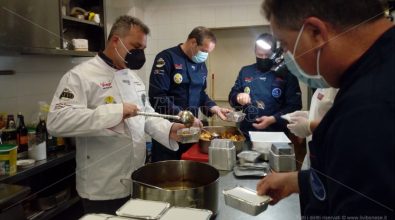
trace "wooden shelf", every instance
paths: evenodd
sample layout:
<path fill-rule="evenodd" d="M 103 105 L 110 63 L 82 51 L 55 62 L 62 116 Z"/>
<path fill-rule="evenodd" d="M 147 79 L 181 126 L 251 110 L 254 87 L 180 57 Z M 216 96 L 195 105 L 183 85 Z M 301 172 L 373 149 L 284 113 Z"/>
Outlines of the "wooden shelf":
<path fill-rule="evenodd" d="M 92 21 L 85 20 L 76 18 L 75 17 L 67 16 L 62 16 L 62 18 L 63 20 L 70 21 L 83 24 L 96 26 L 101 27 L 102 27 L 102 24 L 100 23 L 96 23 Z"/>

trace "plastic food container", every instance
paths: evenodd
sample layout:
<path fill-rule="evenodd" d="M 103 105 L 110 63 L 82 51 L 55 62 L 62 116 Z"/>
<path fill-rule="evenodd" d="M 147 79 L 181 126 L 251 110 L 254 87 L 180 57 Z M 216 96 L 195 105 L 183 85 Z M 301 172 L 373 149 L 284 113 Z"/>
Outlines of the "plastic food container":
<path fill-rule="evenodd" d="M 249 133 L 251 141 L 253 146 L 252 149 L 260 153 L 261 153 L 261 158 L 266 161 L 269 160 L 269 154 L 271 146 L 274 143 L 291 143 L 291 142 L 285 134 L 284 132 L 252 132 L 250 131 Z"/>
<path fill-rule="evenodd" d="M 116 212 L 117 215 L 124 217 L 137 218 L 151 220 L 159 219 L 165 212 L 170 206 L 170 204 L 166 202 L 152 201 L 137 199 L 131 199 L 126 203 L 119 209 Z"/>
<path fill-rule="evenodd" d="M 244 212 L 251 215 L 255 216 L 266 210 L 271 199 L 269 196 L 258 196 L 256 191 L 246 188 L 239 186 L 237 186 L 228 190 L 224 190 L 223 192 L 225 200 L 225 204 L 229 206 Z"/>
<path fill-rule="evenodd" d="M 172 207 L 159 219 L 162 220 L 209 220 L 212 214 L 212 212 L 208 210 L 202 209 L 187 208 L 177 207 Z"/>
<path fill-rule="evenodd" d="M 296 165 L 294 149 L 292 144 L 284 143 L 276 143 L 271 146 L 271 148 L 269 158 L 269 162 L 270 166 L 274 171 L 279 172 L 288 172 L 295 171 L 296 169 Z"/>
<path fill-rule="evenodd" d="M 237 156 L 239 159 L 240 164 L 242 165 L 246 163 L 253 163 L 258 159 L 261 154 L 255 151 L 243 151 L 238 154 L 237 155 Z"/>
<path fill-rule="evenodd" d="M 17 169 L 16 160 L 17 162 L 17 146 L 15 145 L 5 144 L 1 144 L 0 147 L 0 176 L 5 175 L 12 175 L 16 173 Z"/>
<path fill-rule="evenodd" d="M 246 115 L 246 114 L 240 111 L 236 111 L 238 112 L 231 112 L 226 115 L 226 120 L 232 122 L 239 122 L 243 121 Z"/>
<path fill-rule="evenodd" d="M 180 143 L 194 143 L 199 142 L 200 132 L 200 128 L 195 127 L 191 127 L 189 128 L 184 128 L 177 131 L 177 135 L 181 137 Z"/>

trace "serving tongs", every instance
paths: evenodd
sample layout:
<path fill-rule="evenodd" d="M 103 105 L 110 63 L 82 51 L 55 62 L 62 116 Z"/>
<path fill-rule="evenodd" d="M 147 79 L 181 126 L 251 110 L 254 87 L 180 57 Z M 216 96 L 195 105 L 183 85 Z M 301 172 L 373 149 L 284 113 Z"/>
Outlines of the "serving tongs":
<path fill-rule="evenodd" d="M 152 117 L 157 117 L 174 120 L 180 122 L 186 126 L 186 127 L 190 127 L 193 125 L 195 117 L 194 116 L 190 111 L 181 111 L 179 115 L 171 115 L 161 114 L 154 112 L 137 112 L 137 115 Z"/>

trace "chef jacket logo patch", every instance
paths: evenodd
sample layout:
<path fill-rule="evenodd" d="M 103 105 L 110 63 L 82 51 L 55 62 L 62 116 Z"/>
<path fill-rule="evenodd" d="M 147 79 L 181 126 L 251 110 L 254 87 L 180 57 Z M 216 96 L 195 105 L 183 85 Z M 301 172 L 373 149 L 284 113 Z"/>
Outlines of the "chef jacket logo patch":
<path fill-rule="evenodd" d="M 272 96 L 275 98 L 279 98 L 281 96 L 282 92 L 282 90 L 278 88 L 274 88 L 272 91 Z"/>
<path fill-rule="evenodd" d="M 160 75 L 164 75 L 164 70 L 156 69 L 152 72 L 155 74 Z"/>
<path fill-rule="evenodd" d="M 74 98 L 74 94 L 73 93 L 70 89 L 66 88 L 62 91 L 62 92 L 60 96 L 59 97 L 60 100 L 69 100 Z"/>
<path fill-rule="evenodd" d="M 174 64 L 174 68 L 177 70 L 182 70 L 182 66 L 183 68 L 182 64 Z"/>
<path fill-rule="evenodd" d="M 244 80 L 245 82 L 249 83 L 253 81 L 253 77 L 245 77 Z"/>
<path fill-rule="evenodd" d="M 251 90 L 249 87 L 245 87 L 244 92 L 245 93 L 250 94 Z"/>
<path fill-rule="evenodd" d="M 116 103 L 115 98 L 111 96 L 107 96 L 104 100 L 106 104 L 115 104 Z"/>
<path fill-rule="evenodd" d="M 103 89 L 105 90 L 106 89 L 112 88 L 112 82 L 101 82 L 100 85 L 102 88 Z"/>
<path fill-rule="evenodd" d="M 181 84 L 183 80 L 183 78 L 181 74 L 179 73 L 178 73 L 174 75 L 173 79 L 176 84 Z"/>
<path fill-rule="evenodd" d="M 195 71 L 196 70 L 196 66 L 194 65 L 192 65 L 191 68 Z"/>
<path fill-rule="evenodd" d="M 317 99 L 321 101 L 324 97 L 324 94 L 320 93 L 319 94 L 318 92 Z"/>
<path fill-rule="evenodd" d="M 156 62 L 156 67 L 159 68 L 163 68 L 161 67 L 165 66 L 166 63 L 165 62 L 163 58 L 159 58 Z"/>

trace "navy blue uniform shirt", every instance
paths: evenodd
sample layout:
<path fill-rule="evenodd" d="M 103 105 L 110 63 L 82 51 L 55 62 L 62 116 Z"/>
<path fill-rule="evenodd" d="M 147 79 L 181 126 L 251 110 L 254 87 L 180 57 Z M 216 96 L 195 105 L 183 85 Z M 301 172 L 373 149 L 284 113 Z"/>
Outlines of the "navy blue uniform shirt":
<path fill-rule="evenodd" d="M 240 129 L 246 137 L 249 137 L 248 131 L 257 131 L 251 124 L 255 123 L 255 119 L 262 116 L 274 116 L 277 122 L 268 127 L 265 131 L 287 131 L 286 122 L 281 117 L 281 115 L 300 110 L 302 106 L 301 101 L 301 92 L 297 78 L 291 74 L 287 70 L 281 69 L 281 73 L 270 71 L 264 73 L 257 69 L 257 65 L 253 64 L 242 68 L 234 85 L 229 94 L 229 102 L 232 107 L 238 109 L 242 109 L 247 115 L 240 125 Z M 237 95 L 244 92 L 249 94 L 251 98 L 251 105 L 241 106 L 237 101 Z M 259 107 L 259 103 L 264 103 L 263 109 Z"/>
<path fill-rule="evenodd" d="M 340 89 L 331 108 L 313 133 L 313 140 L 309 143 L 310 149 L 311 169 L 298 174 L 302 215 L 307 216 L 336 216 L 357 217 L 357 219 L 393 219 L 394 213 L 394 185 L 395 111 L 395 61 L 394 57 L 395 45 L 395 28 L 393 27 L 377 40 L 373 46 L 355 63 L 345 72 L 341 79 Z"/>
<path fill-rule="evenodd" d="M 199 108 L 201 107 L 203 113 L 209 116 L 209 109 L 216 105 L 208 96 L 205 91 L 206 87 L 207 69 L 205 63 L 195 63 L 188 58 L 179 45 L 178 46 L 164 50 L 157 55 L 154 62 L 150 77 L 149 88 L 149 100 L 155 111 L 164 114 L 176 115 L 183 110 L 189 110 L 197 117 Z"/>

